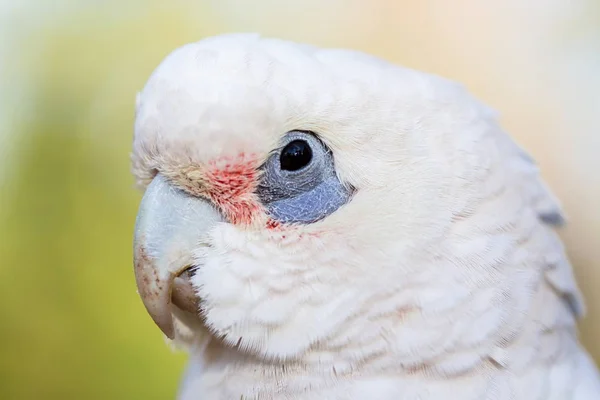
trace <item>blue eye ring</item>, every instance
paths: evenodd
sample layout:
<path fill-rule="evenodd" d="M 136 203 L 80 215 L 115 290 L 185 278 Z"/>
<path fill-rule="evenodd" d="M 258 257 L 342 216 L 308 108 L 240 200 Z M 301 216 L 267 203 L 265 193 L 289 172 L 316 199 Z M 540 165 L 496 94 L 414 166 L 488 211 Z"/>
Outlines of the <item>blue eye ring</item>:
<path fill-rule="evenodd" d="M 309 224 L 325 218 L 350 200 L 354 190 L 350 185 L 341 183 L 336 173 L 333 153 L 321 139 L 313 132 L 295 130 L 285 134 L 280 143 L 280 147 L 274 149 L 260 168 L 262 172 L 256 193 L 271 218 L 282 223 L 299 224 Z M 289 163 L 282 161 L 286 153 L 290 155 Z"/>

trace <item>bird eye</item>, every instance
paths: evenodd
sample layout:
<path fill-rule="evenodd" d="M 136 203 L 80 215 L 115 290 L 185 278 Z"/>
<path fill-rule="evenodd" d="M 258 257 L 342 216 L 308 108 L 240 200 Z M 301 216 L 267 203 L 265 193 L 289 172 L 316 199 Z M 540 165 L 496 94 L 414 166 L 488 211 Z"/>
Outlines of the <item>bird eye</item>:
<path fill-rule="evenodd" d="M 309 144 L 303 140 L 294 140 L 288 144 L 282 149 L 279 161 L 280 161 L 280 169 L 287 171 L 296 171 L 302 169 L 310 163 L 312 159 L 312 150 Z"/>
<path fill-rule="evenodd" d="M 257 188 L 257 195 L 271 218 L 277 221 L 287 223 L 311 223 L 319 220 L 327 216 L 349 201 L 353 189 L 347 185 L 342 184 L 337 176 L 332 152 L 322 140 L 313 132 L 295 130 L 287 132 L 281 140 L 279 147 L 273 151 L 269 157 L 261 167 L 263 172 Z"/>

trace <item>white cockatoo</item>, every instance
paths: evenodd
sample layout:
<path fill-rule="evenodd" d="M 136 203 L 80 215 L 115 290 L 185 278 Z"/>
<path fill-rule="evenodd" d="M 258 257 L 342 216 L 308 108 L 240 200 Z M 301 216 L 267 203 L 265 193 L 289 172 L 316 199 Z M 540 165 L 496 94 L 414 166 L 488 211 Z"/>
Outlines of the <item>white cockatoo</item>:
<path fill-rule="evenodd" d="M 190 362 L 178 395 L 183 400 L 259 399 L 474 400 L 600 400 L 600 381 L 596 366 L 577 339 L 576 321 L 585 310 L 571 267 L 555 228 L 563 222 L 560 205 L 541 181 L 534 161 L 501 130 L 492 111 L 470 96 L 462 86 L 436 76 L 403 68 L 359 52 L 321 48 L 248 34 L 230 34 L 210 38 L 178 48 L 158 66 L 137 99 L 132 165 L 138 184 L 145 189 L 136 224 L 134 259 L 137 288 L 148 312 L 165 335 L 190 351 Z"/>

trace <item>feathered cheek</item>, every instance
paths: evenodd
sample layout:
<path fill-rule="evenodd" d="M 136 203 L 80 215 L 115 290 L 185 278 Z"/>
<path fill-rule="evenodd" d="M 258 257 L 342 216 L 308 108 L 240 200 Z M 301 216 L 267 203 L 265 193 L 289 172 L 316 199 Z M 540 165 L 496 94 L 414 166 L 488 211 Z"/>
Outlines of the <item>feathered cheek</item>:
<path fill-rule="evenodd" d="M 192 284 L 196 289 L 201 302 L 201 313 L 208 328 L 223 340 L 232 345 L 238 345 L 240 338 L 244 336 L 244 346 L 248 345 L 251 338 L 248 331 L 249 324 L 253 325 L 252 310 L 261 304 L 264 299 L 268 299 L 269 286 L 265 284 L 263 277 L 272 274 L 273 263 L 266 262 L 268 256 L 262 246 L 255 246 L 248 242 L 248 232 L 243 232 L 228 223 L 216 227 L 211 236 L 211 246 L 200 250 L 197 256 L 198 263 L 202 265 L 191 279 Z M 253 326 L 252 330 L 256 332 L 260 331 L 259 327 Z M 255 338 L 253 342 L 259 339 Z"/>

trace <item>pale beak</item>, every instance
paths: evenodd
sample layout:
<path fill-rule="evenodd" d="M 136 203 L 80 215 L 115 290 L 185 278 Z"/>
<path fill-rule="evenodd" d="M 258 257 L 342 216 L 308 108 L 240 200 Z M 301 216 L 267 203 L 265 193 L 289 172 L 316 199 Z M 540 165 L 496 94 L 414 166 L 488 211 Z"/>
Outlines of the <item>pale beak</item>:
<path fill-rule="evenodd" d="M 158 326 L 167 337 L 174 339 L 173 306 L 192 313 L 198 313 L 198 300 L 187 273 L 190 268 L 202 267 L 194 264 L 193 252 L 201 246 L 201 238 L 216 224 L 223 220 L 222 216 L 208 201 L 191 196 L 169 184 L 163 176 L 158 174 L 147 188 L 140 205 L 134 235 L 134 269 L 138 291 L 147 311 Z"/>

